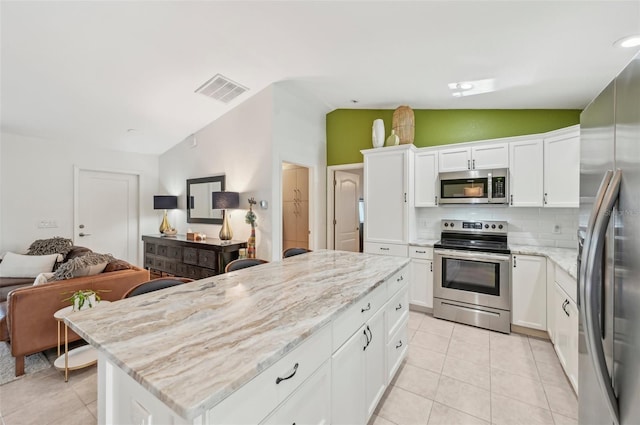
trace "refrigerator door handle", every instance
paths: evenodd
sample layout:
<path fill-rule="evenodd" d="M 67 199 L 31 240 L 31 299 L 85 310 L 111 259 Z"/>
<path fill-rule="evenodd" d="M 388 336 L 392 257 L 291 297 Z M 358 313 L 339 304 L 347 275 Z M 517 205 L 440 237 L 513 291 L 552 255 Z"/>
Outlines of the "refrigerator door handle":
<path fill-rule="evenodd" d="M 578 237 L 580 242 L 579 247 L 579 253 L 580 257 L 578 262 L 579 266 L 577 283 L 579 290 L 577 296 L 577 305 L 580 307 L 584 298 L 584 285 L 580 282 L 583 282 L 586 271 L 587 261 L 587 254 L 588 254 L 596 219 L 603 201 L 607 189 L 614 172 L 608 169 L 603 177 L 597 192 L 589 217 L 587 226 L 584 232 L 584 237 L 580 240 L 581 234 L 579 229 Z"/>
<path fill-rule="evenodd" d="M 618 404 L 606 364 L 604 350 L 600 336 L 598 314 L 599 303 L 596 294 L 602 289 L 600 280 L 602 264 L 601 259 L 604 253 L 605 237 L 608 225 L 611 219 L 614 206 L 617 201 L 621 180 L 621 170 L 616 170 L 609 184 L 604 196 L 592 229 L 587 232 L 588 245 L 584 248 L 582 266 L 585 272 L 582 276 L 584 277 L 581 286 L 583 293 L 583 306 L 585 330 L 587 348 L 594 366 L 596 378 L 603 393 L 615 425 L 620 424 Z"/>

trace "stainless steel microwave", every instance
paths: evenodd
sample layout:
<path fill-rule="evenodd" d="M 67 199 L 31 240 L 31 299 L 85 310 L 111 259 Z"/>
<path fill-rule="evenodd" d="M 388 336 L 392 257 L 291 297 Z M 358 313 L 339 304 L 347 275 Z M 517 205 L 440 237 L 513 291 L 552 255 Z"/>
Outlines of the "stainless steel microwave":
<path fill-rule="evenodd" d="M 456 172 L 448 172 L 440 173 L 438 178 L 439 204 L 478 204 L 482 203 L 499 204 L 508 204 L 508 169 L 504 168 L 502 169 L 476 170 L 472 170 Z"/>

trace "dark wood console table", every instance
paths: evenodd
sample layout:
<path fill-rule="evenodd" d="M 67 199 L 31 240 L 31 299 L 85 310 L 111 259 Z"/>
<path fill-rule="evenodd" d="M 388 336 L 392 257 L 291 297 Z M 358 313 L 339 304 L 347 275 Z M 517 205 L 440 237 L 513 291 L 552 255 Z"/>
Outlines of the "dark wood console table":
<path fill-rule="evenodd" d="M 178 235 L 171 237 L 163 237 L 159 235 L 143 235 L 142 239 L 144 243 L 144 268 L 181 277 L 200 279 L 223 273 L 225 267 L 229 262 L 238 258 L 240 248 L 246 248 L 246 242 L 237 240 L 225 241 L 217 239 L 211 239 L 203 241 L 188 241 L 184 235 Z"/>

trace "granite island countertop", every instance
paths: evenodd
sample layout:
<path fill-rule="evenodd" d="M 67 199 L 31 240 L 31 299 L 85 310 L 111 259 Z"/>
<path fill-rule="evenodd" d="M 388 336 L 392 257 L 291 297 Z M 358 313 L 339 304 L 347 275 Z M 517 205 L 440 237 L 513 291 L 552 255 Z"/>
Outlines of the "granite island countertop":
<path fill-rule="evenodd" d="M 151 393 L 184 418 L 193 419 L 214 406 L 281 358 L 342 312 L 381 284 L 410 261 L 406 258 L 322 250 L 189 283 L 111 303 L 99 309 L 81 311 L 66 319 L 70 327 Z"/>
<path fill-rule="evenodd" d="M 572 277 L 577 280 L 577 249 L 551 247 L 527 245 L 508 245 L 511 250 L 511 254 L 534 255 L 545 256 L 550 259 L 562 269 L 568 273 Z"/>

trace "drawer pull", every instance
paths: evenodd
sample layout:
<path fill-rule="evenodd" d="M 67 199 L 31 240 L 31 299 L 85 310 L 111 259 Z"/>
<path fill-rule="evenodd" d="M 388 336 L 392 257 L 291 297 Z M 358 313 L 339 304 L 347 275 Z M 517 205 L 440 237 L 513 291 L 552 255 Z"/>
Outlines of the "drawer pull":
<path fill-rule="evenodd" d="M 363 347 L 363 351 L 367 349 L 367 348 L 370 344 L 372 340 L 372 333 L 368 325 L 364 331 L 364 334 L 367 340 L 367 342 L 365 346 Z M 369 336 L 367 336 L 367 329 L 369 332 Z"/>
<path fill-rule="evenodd" d="M 380 247 L 380 250 L 387 251 L 389 251 L 390 248 L 386 247 Z"/>
<path fill-rule="evenodd" d="M 414 252 L 421 254 L 426 254 L 426 251 L 421 251 L 417 250 Z"/>
<path fill-rule="evenodd" d="M 370 303 L 368 303 L 366 308 L 361 308 L 361 313 L 362 313 L 371 309 L 371 307 Z"/>
<path fill-rule="evenodd" d="M 565 313 L 569 318 L 570 316 L 570 315 L 568 311 L 567 312 L 566 307 L 569 303 L 569 301 L 565 299 L 565 300 L 562 305 L 562 308 Z"/>
<path fill-rule="evenodd" d="M 400 348 L 401 346 L 402 348 L 402 343 L 401 339 L 397 345 L 396 344 L 396 349 Z"/>
<path fill-rule="evenodd" d="M 403 280 L 403 276 L 401 275 L 397 280 L 397 282 L 399 282 Z"/>
<path fill-rule="evenodd" d="M 395 309 L 396 311 L 402 309 L 402 304 L 400 303 Z"/>
<path fill-rule="evenodd" d="M 277 377 L 276 382 L 276 384 L 278 384 L 283 381 L 292 378 L 296 373 L 299 365 L 300 364 L 296 363 L 293 368 L 292 373 L 287 376 L 283 378 L 279 377 Z"/>

